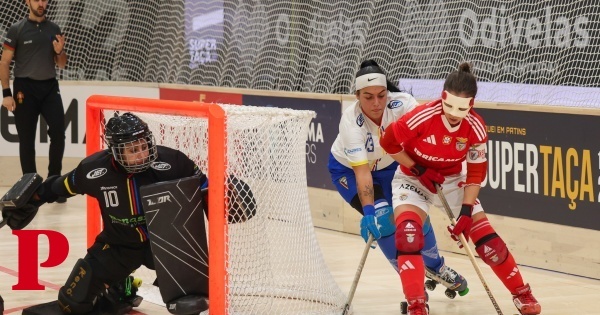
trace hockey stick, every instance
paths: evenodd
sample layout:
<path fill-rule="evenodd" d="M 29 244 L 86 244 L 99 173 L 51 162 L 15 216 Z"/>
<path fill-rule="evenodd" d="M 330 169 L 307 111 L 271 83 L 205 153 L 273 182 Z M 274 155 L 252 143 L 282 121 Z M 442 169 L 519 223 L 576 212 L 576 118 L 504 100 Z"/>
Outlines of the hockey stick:
<path fill-rule="evenodd" d="M 359 281 L 364 265 L 372 243 L 374 241 L 374 237 L 370 234 L 369 238 L 366 244 L 360 261 L 349 293 L 347 302 L 345 305 L 342 315 L 345 315 L 349 313 L 351 303 Z"/>
<path fill-rule="evenodd" d="M 503 314 L 492 293 L 475 258 L 475 257 L 464 235 L 461 232 L 458 236 L 460 241 L 462 244 L 478 276 L 494 307 L 498 315 L 503 315 Z M 442 203 L 444 209 L 452 224 L 456 226 L 456 219 L 447 201 L 440 185 L 435 184 L 438 196 Z"/>

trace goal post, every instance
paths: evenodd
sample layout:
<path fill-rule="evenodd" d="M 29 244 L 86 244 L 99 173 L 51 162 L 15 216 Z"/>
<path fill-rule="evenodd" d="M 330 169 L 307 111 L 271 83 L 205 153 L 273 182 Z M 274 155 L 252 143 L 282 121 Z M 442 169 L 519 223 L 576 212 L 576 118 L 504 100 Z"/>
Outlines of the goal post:
<path fill-rule="evenodd" d="M 208 213 L 210 314 L 337 314 L 342 312 L 346 298 L 328 269 L 317 242 L 309 206 L 306 173 L 305 146 L 310 120 L 316 116 L 313 111 L 261 107 L 94 95 L 88 99 L 86 111 L 87 153 L 91 154 L 105 148 L 102 139 L 104 125 L 113 112 L 131 112 L 139 116 L 150 126 L 157 144 L 179 149 L 191 158 L 209 178 L 209 209 Z M 230 176 L 243 180 L 252 192 L 256 211 L 250 217 L 230 213 L 228 204 L 249 202 L 245 199 L 230 200 L 225 180 Z M 92 199 L 88 199 L 88 244 L 92 243 L 101 228 L 98 204 Z"/>

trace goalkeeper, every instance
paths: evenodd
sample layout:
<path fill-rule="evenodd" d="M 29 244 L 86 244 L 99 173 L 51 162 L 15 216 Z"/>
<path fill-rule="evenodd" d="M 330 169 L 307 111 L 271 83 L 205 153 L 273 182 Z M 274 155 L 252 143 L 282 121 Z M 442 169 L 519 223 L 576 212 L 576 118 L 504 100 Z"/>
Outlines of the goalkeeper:
<path fill-rule="evenodd" d="M 417 102 L 410 94 L 402 92 L 387 79 L 384 72 L 374 60 L 365 60 L 356 75 L 355 84 L 357 101 L 344 111 L 339 126 L 339 133 L 332 146 L 328 167 L 333 183 L 345 201 L 363 215 L 360 224 L 361 235 L 366 242 L 370 233 L 376 239 L 381 250 L 394 268 L 398 271 L 397 251 L 394 237 L 396 229 L 393 219 L 391 183 L 398 165 L 378 144 L 384 130 L 393 122 L 417 106 Z M 435 234 L 427 218 L 423 230 L 425 241 L 421 254 L 429 272 L 436 274 L 445 286 L 455 291 L 466 292 L 467 282 L 462 276 L 445 264 L 444 258 L 439 254 Z"/>
<path fill-rule="evenodd" d="M 79 259 L 65 284 L 59 291 L 58 302 L 49 303 L 32 307 L 22 314 L 125 314 L 141 302 L 141 298 L 132 301 L 122 297 L 114 297 L 105 289 L 117 286 L 141 265 L 154 269 L 154 256 L 148 239 L 149 233 L 142 207 L 141 186 L 190 177 L 200 178 L 197 182 L 204 189 L 207 185 L 207 178 L 193 161 L 180 151 L 156 144 L 153 136 L 146 123 L 130 112 L 112 118 L 106 123 L 105 138 L 108 148 L 83 159 L 77 168 L 62 176 L 49 177 L 39 188 L 29 203 L 19 209 L 3 208 L 3 216 L 12 229 L 21 229 L 30 222 L 40 205 L 46 202 L 53 202 L 60 196 L 70 197 L 79 194 L 85 194 L 95 198 L 100 206 L 104 227 L 83 259 Z M 175 301 L 166 301 L 169 311 L 175 314 L 186 314 L 199 313 L 208 308 L 208 290 L 196 296 L 184 296 L 186 302 L 179 304 Z"/>

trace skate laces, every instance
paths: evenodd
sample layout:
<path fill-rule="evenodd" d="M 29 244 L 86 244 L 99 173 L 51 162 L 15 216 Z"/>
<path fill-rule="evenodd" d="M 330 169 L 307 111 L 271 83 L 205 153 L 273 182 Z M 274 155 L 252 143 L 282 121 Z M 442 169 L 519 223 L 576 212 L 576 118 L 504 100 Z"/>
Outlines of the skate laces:
<path fill-rule="evenodd" d="M 131 294 L 131 288 L 132 282 L 131 277 L 127 277 L 125 281 L 125 296 L 130 296 Z"/>
<path fill-rule="evenodd" d="M 536 304 L 537 302 L 537 301 L 533 296 L 530 290 L 526 292 L 517 296 L 516 298 L 523 304 Z"/>

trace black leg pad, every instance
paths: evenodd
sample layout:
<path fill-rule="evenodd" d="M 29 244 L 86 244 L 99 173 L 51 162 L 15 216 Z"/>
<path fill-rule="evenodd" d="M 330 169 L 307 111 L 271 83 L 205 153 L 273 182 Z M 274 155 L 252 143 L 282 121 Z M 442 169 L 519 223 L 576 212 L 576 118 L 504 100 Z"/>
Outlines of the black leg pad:
<path fill-rule="evenodd" d="M 180 315 L 187 315 L 198 314 L 208 309 L 209 305 L 209 302 L 207 298 L 203 296 L 193 295 L 188 295 L 173 300 L 165 304 L 167 308 L 171 314 Z"/>

